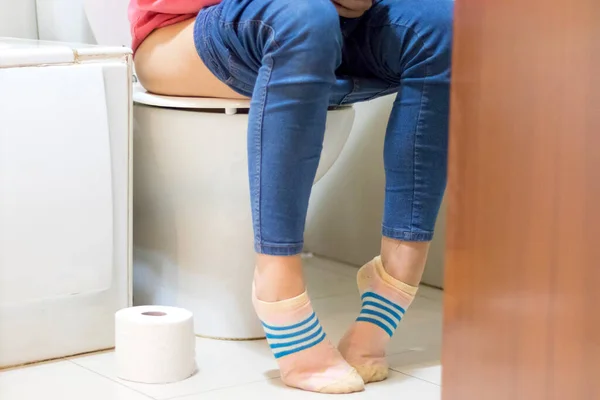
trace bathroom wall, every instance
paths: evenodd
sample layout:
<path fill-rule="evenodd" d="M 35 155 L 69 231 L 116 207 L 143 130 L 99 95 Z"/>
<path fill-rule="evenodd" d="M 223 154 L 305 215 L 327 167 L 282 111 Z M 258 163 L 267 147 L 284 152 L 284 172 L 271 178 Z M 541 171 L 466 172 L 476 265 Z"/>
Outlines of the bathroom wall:
<path fill-rule="evenodd" d="M 380 229 L 384 191 L 384 178 L 382 154 L 385 129 L 394 97 L 387 97 L 356 105 L 356 119 L 348 142 L 339 158 L 330 171 L 314 187 L 307 220 L 306 249 L 316 254 L 358 266 L 370 259 L 379 252 L 380 240 Z M 441 211 L 424 278 L 425 283 L 438 287 L 443 287 L 443 262 L 445 227 L 445 205 Z"/>
<path fill-rule="evenodd" d="M 0 0 L 0 37 L 12 37 L 32 39 L 36 39 L 38 34 L 36 20 L 36 4 L 35 0 Z"/>
<path fill-rule="evenodd" d="M 39 37 L 44 40 L 84 43 L 96 43 L 90 28 L 84 11 L 83 0 L 37 0 L 36 3 L 38 23 Z"/>
<path fill-rule="evenodd" d="M 96 43 L 84 12 L 83 0 L 0 0 L 0 36 L 57 41 L 88 43 Z"/>

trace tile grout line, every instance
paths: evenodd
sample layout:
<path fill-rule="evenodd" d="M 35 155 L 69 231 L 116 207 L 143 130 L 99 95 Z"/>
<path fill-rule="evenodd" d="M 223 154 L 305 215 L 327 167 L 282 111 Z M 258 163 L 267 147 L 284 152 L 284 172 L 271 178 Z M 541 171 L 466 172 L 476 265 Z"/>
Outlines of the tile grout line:
<path fill-rule="evenodd" d="M 243 383 L 219 388 L 216 388 L 204 391 L 191 393 L 183 395 L 180 395 L 172 397 L 157 399 L 153 400 L 172 400 L 179 399 L 199 394 L 204 394 L 214 392 L 231 389 L 233 388 L 247 386 L 261 382 L 266 382 L 278 379 L 280 379 L 280 376 L 277 377 L 269 378 L 253 381 Z"/>
<path fill-rule="evenodd" d="M 385 353 L 386 357 L 394 356 L 402 354 L 414 352 L 418 352 L 417 350 L 407 349 L 403 349 L 397 352 L 390 352 L 392 353 L 387 352 Z"/>
<path fill-rule="evenodd" d="M 154 400 L 169 400 L 181 398 L 194 395 L 207 393 L 222 390 L 229 389 L 240 386 L 244 386 L 261 382 L 269 381 L 282 378 L 280 376 L 274 377 L 269 377 L 262 379 L 254 380 L 237 384 L 230 385 L 212 389 L 208 390 L 204 390 L 196 391 L 172 397 L 154 397 L 147 394 L 129 386 L 121 382 L 91 369 L 82 365 L 76 363 L 70 360 L 64 360 L 76 365 L 105 379 L 131 390 L 148 398 Z"/>
<path fill-rule="evenodd" d="M 413 376 L 403 372 L 397 370 L 391 367 L 390 368 L 390 369 L 397 373 L 401 374 L 410 378 L 416 379 L 421 381 L 441 388 L 441 385 L 438 384 L 424 379 L 419 377 Z"/>
<path fill-rule="evenodd" d="M 400 367 L 396 367 L 390 366 L 389 369 L 391 370 L 407 376 L 427 382 L 433 384 L 437 386 L 442 386 L 434 382 L 432 382 L 428 380 L 410 374 L 406 372 L 404 372 L 398 369 Z M 415 352 L 415 350 L 408 350 L 406 351 L 401 351 L 396 353 L 386 354 L 387 357 L 391 356 L 395 356 L 399 355 L 404 354 Z M 417 363 L 412 366 L 417 366 L 422 365 L 422 363 Z"/>
<path fill-rule="evenodd" d="M 147 394 L 139 391 L 124 384 L 123 383 L 111 378 L 91 369 L 77 363 L 71 360 L 67 360 L 65 361 L 69 362 L 74 365 L 94 374 L 104 379 L 123 387 L 141 395 L 149 399 L 154 400 L 159 400 Z"/>

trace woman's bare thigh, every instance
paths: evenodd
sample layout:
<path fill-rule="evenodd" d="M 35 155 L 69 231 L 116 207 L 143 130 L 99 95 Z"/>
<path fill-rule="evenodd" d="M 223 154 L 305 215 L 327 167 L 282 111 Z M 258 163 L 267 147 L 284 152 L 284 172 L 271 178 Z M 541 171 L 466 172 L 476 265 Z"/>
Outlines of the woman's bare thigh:
<path fill-rule="evenodd" d="M 206 67 L 198 55 L 194 43 L 193 31 L 195 18 L 172 25 L 158 29 L 145 39 L 136 52 L 135 59 L 136 74 L 144 87 L 153 93 L 176 96 L 212 97 L 236 99 L 244 97 L 231 89 L 214 76 Z"/>

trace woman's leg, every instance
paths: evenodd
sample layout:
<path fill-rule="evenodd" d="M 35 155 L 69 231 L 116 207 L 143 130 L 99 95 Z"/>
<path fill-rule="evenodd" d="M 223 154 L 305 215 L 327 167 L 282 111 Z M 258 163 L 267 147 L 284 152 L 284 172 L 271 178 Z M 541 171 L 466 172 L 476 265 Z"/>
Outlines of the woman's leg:
<path fill-rule="evenodd" d="M 283 379 L 286 384 L 308 390 L 331 393 L 343 393 L 362 390 L 364 383 L 325 336 L 305 291 L 299 254 L 302 250 L 304 227 L 309 198 L 321 152 L 331 88 L 336 81 L 335 71 L 341 61 L 342 39 L 336 10 L 329 0 L 225 0 L 220 5 L 202 11 L 196 20 L 195 41 L 199 54 L 213 73 L 241 94 L 252 96 L 248 131 L 248 168 L 256 251 L 258 255 L 254 286 L 254 304 L 267 334 L 267 338 L 281 369 Z"/>
<path fill-rule="evenodd" d="M 353 74 L 380 79 L 388 84 L 391 91 L 398 91 L 387 129 L 384 152 L 384 161 L 386 176 L 386 190 L 382 234 L 381 255 L 359 271 L 358 281 L 364 305 L 357 320 L 340 343 L 340 349 L 348 361 L 357 368 L 366 382 L 386 379 L 385 348 L 413 298 L 421 278 L 446 182 L 447 146 L 453 0 L 380 0 L 362 17 L 355 30 L 347 37 L 343 69 Z"/>

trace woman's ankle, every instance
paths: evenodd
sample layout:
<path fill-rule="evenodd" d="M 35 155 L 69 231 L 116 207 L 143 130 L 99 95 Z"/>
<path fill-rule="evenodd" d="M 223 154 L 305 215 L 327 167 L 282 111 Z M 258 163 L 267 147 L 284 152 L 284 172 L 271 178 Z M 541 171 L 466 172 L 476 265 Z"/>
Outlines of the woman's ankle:
<path fill-rule="evenodd" d="M 258 254 L 254 276 L 255 293 L 258 299 L 267 302 L 274 302 L 289 299 L 297 296 L 301 294 L 305 291 L 305 286 L 302 269 L 302 263 L 300 255 L 288 256 L 274 256 Z"/>
<path fill-rule="evenodd" d="M 431 242 L 409 242 L 383 237 L 381 243 L 381 258 L 385 271 L 394 278 L 409 285 L 418 286 L 421 280 L 424 270 L 430 245 Z"/>

